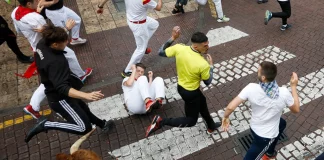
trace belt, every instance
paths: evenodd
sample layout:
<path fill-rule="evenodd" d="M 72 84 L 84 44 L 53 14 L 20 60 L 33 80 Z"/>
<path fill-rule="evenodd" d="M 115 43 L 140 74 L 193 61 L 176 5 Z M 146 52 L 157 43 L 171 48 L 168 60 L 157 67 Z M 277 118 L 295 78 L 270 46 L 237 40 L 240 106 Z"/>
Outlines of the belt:
<path fill-rule="evenodd" d="M 135 24 L 142 24 L 146 22 L 146 19 L 139 21 L 129 21 Z"/>

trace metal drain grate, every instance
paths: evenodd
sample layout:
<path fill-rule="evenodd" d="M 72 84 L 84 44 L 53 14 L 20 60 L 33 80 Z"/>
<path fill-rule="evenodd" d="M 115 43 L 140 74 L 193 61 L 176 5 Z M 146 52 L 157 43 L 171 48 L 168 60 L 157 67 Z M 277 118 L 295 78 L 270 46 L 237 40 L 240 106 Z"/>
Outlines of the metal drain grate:
<path fill-rule="evenodd" d="M 118 12 L 125 12 L 126 10 L 125 4 L 124 0 L 113 0 L 113 3 L 115 7 Z"/>
<path fill-rule="evenodd" d="M 240 147 L 242 150 L 242 151 L 246 152 L 250 147 L 253 140 L 253 138 L 252 134 L 249 129 L 248 131 L 247 131 L 240 133 L 236 139 L 236 140 L 240 146 Z M 284 131 L 280 136 L 277 144 L 282 143 L 280 142 L 284 142 L 289 140 L 286 134 L 285 133 Z"/>

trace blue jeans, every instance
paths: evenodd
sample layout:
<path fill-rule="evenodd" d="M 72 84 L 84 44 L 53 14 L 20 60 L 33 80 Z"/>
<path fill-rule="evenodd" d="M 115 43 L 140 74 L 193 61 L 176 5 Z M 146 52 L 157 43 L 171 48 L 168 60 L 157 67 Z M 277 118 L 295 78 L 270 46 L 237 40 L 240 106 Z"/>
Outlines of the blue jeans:
<path fill-rule="evenodd" d="M 251 132 L 254 138 L 254 139 L 251 145 L 244 158 L 244 160 L 260 160 L 265 153 L 269 154 L 270 155 L 274 154 L 276 145 L 282 132 L 283 132 L 286 127 L 286 122 L 284 119 L 280 118 L 279 127 L 279 133 L 277 137 L 272 139 L 268 138 L 261 137 L 259 136 L 251 129 Z"/>
<path fill-rule="evenodd" d="M 323 153 L 314 160 L 324 160 L 324 153 Z"/>

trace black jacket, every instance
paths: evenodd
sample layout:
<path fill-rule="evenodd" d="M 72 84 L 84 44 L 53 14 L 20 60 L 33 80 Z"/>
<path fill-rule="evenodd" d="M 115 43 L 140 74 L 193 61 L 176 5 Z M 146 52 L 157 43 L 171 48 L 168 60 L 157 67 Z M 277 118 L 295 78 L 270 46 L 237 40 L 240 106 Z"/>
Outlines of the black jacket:
<path fill-rule="evenodd" d="M 0 39 L 4 39 L 9 34 L 8 31 L 9 27 L 8 29 L 8 24 L 2 16 L 0 16 Z"/>
<path fill-rule="evenodd" d="M 68 62 L 64 55 L 67 52 L 63 51 L 55 50 L 46 45 L 43 38 L 37 45 L 36 50 L 37 54 L 35 54 L 35 60 L 38 72 L 40 74 L 41 82 L 45 87 L 45 93 L 49 102 L 56 102 L 68 98 L 69 89 L 73 88 L 78 90 L 82 88 L 83 84 L 81 80 L 74 74 L 70 70 Z"/>

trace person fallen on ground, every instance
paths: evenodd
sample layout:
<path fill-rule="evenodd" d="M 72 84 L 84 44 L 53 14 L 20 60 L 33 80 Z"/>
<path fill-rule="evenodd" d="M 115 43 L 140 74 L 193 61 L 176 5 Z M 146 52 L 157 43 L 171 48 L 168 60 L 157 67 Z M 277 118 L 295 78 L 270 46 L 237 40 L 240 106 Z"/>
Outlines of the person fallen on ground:
<path fill-rule="evenodd" d="M 95 91 L 90 93 L 86 93 L 78 90 L 83 86 L 82 82 L 77 76 L 71 72 L 68 62 L 64 55 L 66 53 L 64 50 L 69 41 L 67 32 L 62 28 L 50 24 L 45 26 L 42 34 L 42 38 L 37 45 L 35 60 L 41 83 L 45 85 L 45 92 L 48 102 L 50 108 L 57 113 L 58 113 L 67 121 L 63 122 L 53 122 L 44 117 L 40 117 L 35 125 L 28 133 L 25 138 L 25 142 L 27 143 L 36 135 L 42 132 L 46 132 L 48 130 L 57 130 L 73 134 L 84 135 L 92 130 L 92 124 L 94 124 L 102 129 L 103 132 L 106 132 L 114 126 L 114 122 L 111 120 L 108 121 L 100 119 L 91 112 L 87 104 L 82 99 L 93 101 L 101 100 L 105 96 L 99 91 Z"/>
<path fill-rule="evenodd" d="M 292 27 L 293 26 L 287 23 L 287 19 L 290 18 L 291 14 L 291 9 L 290 0 L 278 0 L 278 2 L 282 10 L 282 12 L 271 12 L 268 10 L 267 9 L 265 13 L 265 17 L 264 21 L 265 25 L 267 25 L 269 21 L 273 18 L 281 18 L 282 20 L 282 26 L 280 28 L 281 31 L 284 31 Z"/>
<path fill-rule="evenodd" d="M 0 17 L 0 45 L 5 42 L 7 42 L 8 47 L 13 51 L 16 56 L 18 60 L 19 61 L 23 63 L 32 63 L 34 60 L 33 56 L 27 56 L 22 53 L 18 46 L 17 42 L 17 38 L 15 34 L 13 32 L 9 27 L 8 24 L 5 19 L 1 16 Z"/>
<path fill-rule="evenodd" d="M 249 101 L 251 105 L 252 116 L 250 122 L 251 131 L 254 139 L 243 160 L 249 160 L 253 159 L 260 160 L 267 160 L 276 158 L 277 152 L 275 148 L 280 136 L 286 127 L 286 121 L 281 117 L 284 109 L 288 106 L 292 113 L 298 113 L 300 110 L 300 105 L 297 92 L 298 78 L 297 74 L 293 72 L 290 81 L 292 93 L 285 87 L 279 87 L 275 79 L 277 74 L 277 68 L 275 64 L 271 62 L 263 61 L 258 68 L 258 77 L 259 83 L 250 83 L 230 102 L 226 108 L 222 122 L 222 128 L 224 131 L 228 131 L 230 124 L 229 116 L 240 104 L 246 101 Z"/>
<path fill-rule="evenodd" d="M 223 12 L 221 0 L 213 0 L 217 14 L 217 22 L 227 22 L 231 19 L 227 17 L 223 14 Z M 172 14 L 185 13 L 183 6 L 186 5 L 188 0 L 177 0 L 174 8 L 172 11 Z M 208 0 L 196 0 L 194 1 L 200 5 L 206 5 L 207 1 Z"/>
<path fill-rule="evenodd" d="M 185 117 L 171 118 L 162 118 L 161 116 L 157 115 L 154 117 L 151 123 L 148 127 L 146 133 L 146 137 L 166 125 L 174 127 L 191 127 L 196 125 L 199 115 L 200 114 L 205 121 L 207 125 L 207 133 L 213 133 L 217 128 L 221 126 L 220 123 L 215 123 L 210 114 L 207 105 L 206 98 L 200 89 L 200 82 L 203 81 L 207 85 L 211 84 L 213 77 L 213 61 L 211 56 L 207 52 L 209 48 L 209 44 L 208 37 L 204 33 L 198 32 L 194 33 L 191 38 L 192 45 L 188 46 L 181 44 L 171 45 L 180 35 L 180 26 L 173 27 L 171 38 L 159 49 L 159 56 L 166 57 L 175 57 L 176 61 L 176 67 L 178 78 L 178 83 L 177 88 L 178 92 L 184 101 L 185 103 L 184 109 L 185 111 Z M 206 54 L 207 60 L 204 57 Z"/>
<path fill-rule="evenodd" d="M 124 95 L 124 100 L 128 110 L 134 114 L 144 114 L 149 112 L 153 109 L 156 109 L 162 107 L 162 101 L 165 96 L 165 88 L 163 79 L 161 77 L 157 77 L 153 79 L 153 72 L 151 71 L 148 72 L 148 78 L 144 75 L 146 67 L 142 63 L 138 63 L 132 66 L 132 73 L 130 77 L 126 77 L 122 82 L 122 87 Z"/>

